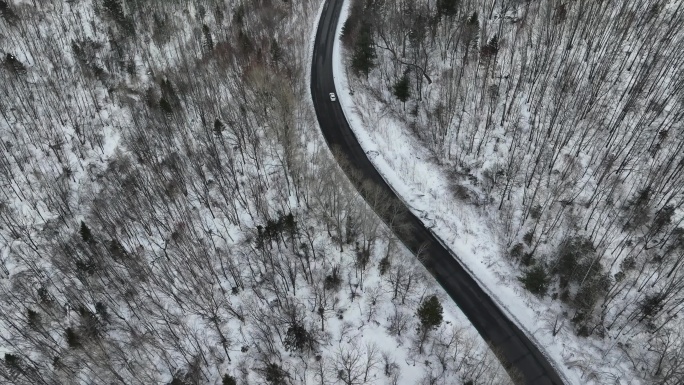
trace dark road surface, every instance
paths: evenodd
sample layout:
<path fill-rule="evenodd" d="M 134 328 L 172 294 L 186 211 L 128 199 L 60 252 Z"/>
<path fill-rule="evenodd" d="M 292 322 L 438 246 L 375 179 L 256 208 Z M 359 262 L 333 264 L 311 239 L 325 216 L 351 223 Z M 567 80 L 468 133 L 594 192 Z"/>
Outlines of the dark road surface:
<path fill-rule="evenodd" d="M 502 362 L 509 372 L 522 375 L 524 384 L 563 384 L 559 376 L 546 358 L 515 324 L 508 318 L 452 255 L 415 216 L 408 212 L 368 159 L 351 130 L 339 103 L 330 101 L 329 93 L 336 92 L 333 77 L 333 51 L 338 21 L 344 0 L 327 0 L 318 27 L 313 55 L 311 90 L 314 104 L 319 123 L 326 141 L 331 148 L 338 148 L 352 167 L 360 171 L 362 178 L 372 181 L 383 190 L 389 200 L 399 205 L 406 211 L 405 222 L 411 226 L 410 236 L 406 232 L 396 234 L 414 254 L 423 246 L 421 254 L 427 256 L 422 262 L 468 318 L 483 338 L 499 350 Z M 378 212 L 378 213 L 388 223 L 388 215 Z M 358 179 L 351 178 L 359 189 Z"/>

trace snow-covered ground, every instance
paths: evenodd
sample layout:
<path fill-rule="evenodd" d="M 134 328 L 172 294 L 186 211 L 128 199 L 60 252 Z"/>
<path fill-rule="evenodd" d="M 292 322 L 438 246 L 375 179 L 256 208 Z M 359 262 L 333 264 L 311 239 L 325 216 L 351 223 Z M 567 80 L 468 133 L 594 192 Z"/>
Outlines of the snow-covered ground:
<path fill-rule="evenodd" d="M 373 318 L 388 318 L 397 310 L 397 304 L 388 300 L 389 293 L 382 289 L 382 277 L 377 269 L 373 269 L 368 275 L 364 284 L 365 289 L 359 292 L 360 298 L 355 305 L 349 302 L 351 320 L 361 320 L 361 326 L 347 339 L 348 344 L 359 346 L 363 344 L 367 346 L 376 345 L 391 354 L 401 375 L 397 384 L 419 384 L 429 372 L 430 359 L 421 362 L 409 348 L 405 339 L 389 336 L 376 320 L 371 323 L 362 321 L 368 316 L 369 307 L 364 310 L 361 303 L 369 300 L 368 293 L 384 293 L 384 297 L 376 298 L 371 294 L 372 301 L 380 305 Z M 413 257 L 411 252 L 401 243 L 397 242 L 401 259 L 413 269 L 421 272 L 422 297 L 429 292 L 437 293 L 444 308 L 444 327 L 438 332 L 459 336 L 460 343 L 466 346 L 466 351 L 471 348 L 478 359 L 488 359 L 491 366 L 492 376 L 489 380 L 500 385 L 509 381 L 504 371 L 477 332 L 462 312 L 437 283 Z M 335 74 L 344 73 L 340 60 L 340 44 L 337 38 L 333 56 L 333 69 Z M 319 9 L 319 14 L 313 27 L 310 42 L 310 59 L 312 59 L 314 42 L 325 0 L 323 0 Z M 439 383 L 456 383 L 464 380 L 463 378 L 441 378 Z M 347 1 L 340 16 L 340 21 L 346 20 L 349 2 Z M 311 61 L 307 68 L 307 78 L 311 79 Z M 341 330 L 345 327 L 343 323 L 338 323 L 333 329 Z M 337 35 L 341 36 L 342 22 L 337 26 Z M 343 106 L 349 105 L 348 93 L 344 93 L 347 102 Z M 335 76 L 337 89 L 340 90 L 338 81 L 339 77 Z M 319 135 L 318 140 L 324 142 L 323 136 Z M 343 81 L 346 85 L 346 77 L 342 77 Z"/>
<path fill-rule="evenodd" d="M 343 384 L 340 372 L 355 376 L 354 384 L 458 384 L 470 380 L 492 384 L 507 384 L 506 374 L 490 350 L 430 276 L 389 233 L 348 182 L 332 157 L 314 121 L 308 88 L 311 46 L 323 0 L 265 2 L 254 8 L 249 1 L 137 2 L 75 0 L 61 3 L 10 1 L 19 28 L 0 19 L 0 53 L 14 52 L 27 71 L 0 69 L 0 77 L 12 90 L 0 98 L 0 383 L 26 384 L 44 383 L 219 384 L 227 374 L 241 383 Z M 423 298 L 436 294 L 444 306 L 444 323 L 429 335 L 419 353 L 416 311 Z M 315 341 L 313 350 L 286 348 L 292 325 L 302 326 Z M 367 266 L 359 269 L 354 242 L 373 239 Z M 297 230 L 283 231 L 281 220 L 289 212 Z M 327 287 L 327 279 L 338 266 L 340 287 Z M 381 274 L 378 261 L 388 257 L 387 271 Z M 135 35 L 127 28 L 135 20 Z M 282 381 L 272 379 L 283 370 Z"/>
<path fill-rule="evenodd" d="M 397 119 L 391 109 L 371 95 L 365 87 L 349 76 L 344 62 L 345 54 L 342 44 L 338 39 L 334 54 L 334 72 L 339 101 L 356 136 L 373 163 L 388 183 L 410 208 L 458 258 L 506 313 L 532 338 L 549 357 L 570 384 L 603 384 L 610 378 L 611 383 L 638 384 L 640 380 L 629 375 L 631 370 L 621 349 L 613 349 L 616 341 L 577 337 L 572 328 L 557 325 L 566 322 L 560 305 L 549 298 L 539 299 L 525 290 L 513 272 L 520 271 L 503 257 L 505 248 L 494 231 L 505 218 L 499 218 L 496 210 L 486 211 L 455 196 L 448 169 L 438 163 L 403 123 Z M 349 10 L 350 1 L 347 1 L 338 30 L 340 32 Z M 557 332 L 554 337 L 554 326 Z"/>

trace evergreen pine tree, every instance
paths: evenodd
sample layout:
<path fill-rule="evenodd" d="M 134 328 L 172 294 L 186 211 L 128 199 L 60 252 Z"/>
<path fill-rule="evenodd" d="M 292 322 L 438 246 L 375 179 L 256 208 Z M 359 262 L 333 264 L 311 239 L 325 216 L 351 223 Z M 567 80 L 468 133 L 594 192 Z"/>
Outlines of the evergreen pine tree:
<path fill-rule="evenodd" d="M 378 267 L 380 274 L 380 275 L 384 275 L 389 269 L 392 266 L 388 257 L 383 257 L 379 262 Z"/>
<path fill-rule="evenodd" d="M 543 266 L 537 265 L 530 270 L 525 273 L 524 276 L 517 278 L 524 285 L 527 290 L 536 295 L 544 296 L 546 294 L 550 280 L 548 275 L 546 271 Z"/>
<path fill-rule="evenodd" d="M 426 331 L 438 327 L 442 323 L 443 317 L 443 308 L 437 297 L 433 294 L 432 296 L 423 301 L 419 308 L 417 312 L 421 324 L 421 328 Z"/>
<path fill-rule="evenodd" d="M 125 22 L 125 17 L 122 5 L 120 1 L 114 0 L 103 0 L 103 6 L 117 22 Z"/>
<path fill-rule="evenodd" d="M 117 239 L 113 239 L 109 242 L 108 249 L 114 259 L 118 261 L 121 261 L 128 257 L 128 254 L 126 250 L 120 242 L 121 241 L 115 240 Z"/>
<path fill-rule="evenodd" d="M 478 46 L 478 39 L 480 26 L 479 23 L 479 17 L 477 12 L 473 12 L 466 20 L 464 31 L 464 42 L 466 50 L 474 49 L 476 50 Z"/>
<path fill-rule="evenodd" d="M 498 53 L 499 46 L 498 45 L 498 37 L 499 36 L 495 35 L 488 41 L 488 43 L 481 48 L 481 53 L 483 60 L 487 61 Z"/>
<path fill-rule="evenodd" d="M 214 49 L 214 43 L 212 37 L 210 28 L 205 24 L 204 24 L 202 28 L 203 34 L 205 38 L 205 42 L 206 48 L 210 51 Z"/>
<path fill-rule="evenodd" d="M 14 369 L 19 369 L 20 367 L 20 361 L 19 357 L 10 353 L 5 353 L 4 359 L 7 366 Z"/>
<path fill-rule="evenodd" d="M 81 221 L 80 228 L 80 234 L 82 238 L 83 241 L 89 244 L 91 244 L 95 241 L 90 230 L 87 226 L 83 221 Z"/>
<path fill-rule="evenodd" d="M 217 136 L 221 136 L 225 128 L 225 125 L 217 118 L 214 123 L 214 134 Z"/>
<path fill-rule="evenodd" d="M 224 18 L 224 12 L 223 12 L 221 4 L 217 4 L 215 8 L 215 12 L 214 12 L 216 23 L 219 26 L 223 24 Z"/>
<path fill-rule="evenodd" d="M 40 314 L 35 311 L 31 309 L 27 309 L 27 321 L 29 326 L 33 328 L 37 328 L 40 324 Z"/>
<path fill-rule="evenodd" d="M 459 0 L 438 0 L 437 5 L 437 9 L 438 15 L 443 16 L 451 17 L 456 15 L 457 11 L 457 7 Z"/>
<path fill-rule="evenodd" d="M 367 77 L 370 72 L 375 65 L 376 54 L 373 40 L 372 39 L 370 27 L 365 23 L 360 29 L 353 52 L 351 65 L 353 70 L 358 74 L 363 74 Z"/>
<path fill-rule="evenodd" d="M 9 24 L 13 26 L 14 25 L 19 21 L 19 18 L 16 13 L 15 13 L 7 2 L 8 1 L 0 0 L 0 17 L 1 17 Z"/>
<path fill-rule="evenodd" d="M 173 108 L 170 103 L 166 98 L 162 97 L 159 102 L 159 105 L 162 110 L 167 114 L 169 115 L 173 114 Z"/>
<path fill-rule="evenodd" d="M 280 366 L 274 363 L 269 363 L 263 370 L 265 379 L 269 384 L 274 385 L 279 385 L 284 383 L 286 378 L 289 377 L 287 372 Z"/>
<path fill-rule="evenodd" d="M 271 56 L 272 60 L 275 64 L 279 64 L 281 60 L 283 55 L 281 47 L 275 39 L 273 39 L 271 45 Z"/>
<path fill-rule="evenodd" d="M 467 25 L 473 27 L 471 26 L 479 27 L 479 17 L 477 11 L 475 11 L 470 15 L 466 21 L 466 23 Z"/>
<path fill-rule="evenodd" d="M 407 75 L 403 75 L 399 80 L 399 81 L 394 84 L 393 89 L 393 93 L 395 97 L 403 103 L 405 103 L 409 99 L 410 95 L 410 85 L 409 80 Z"/>
<path fill-rule="evenodd" d="M 7 53 L 5 57 L 5 66 L 11 71 L 15 73 L 20 74 L 26 73 L 26 68 L 23 63 L 22 63 L 13 55 L 9 53 Z"/>

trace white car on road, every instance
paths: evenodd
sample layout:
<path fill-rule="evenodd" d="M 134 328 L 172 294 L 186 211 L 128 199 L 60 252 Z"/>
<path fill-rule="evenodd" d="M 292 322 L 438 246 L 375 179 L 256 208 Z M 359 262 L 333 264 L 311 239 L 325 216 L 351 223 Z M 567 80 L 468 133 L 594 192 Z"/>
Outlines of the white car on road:
<path fill-rule="evenodd" d="M 335 102 L 337 99 L 335 93 L 330 93 L 329 96 L 330 97 L 330 101 Z"/>

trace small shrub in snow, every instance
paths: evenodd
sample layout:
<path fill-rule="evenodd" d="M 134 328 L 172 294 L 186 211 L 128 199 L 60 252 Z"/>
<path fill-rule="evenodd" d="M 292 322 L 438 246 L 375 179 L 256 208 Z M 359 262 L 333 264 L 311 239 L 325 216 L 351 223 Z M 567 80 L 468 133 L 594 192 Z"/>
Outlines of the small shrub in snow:
<path fill-rule="evenodd" d="M 663 294 L 659 293 L 657 294 L 647 295 L 645 299 L 644 298 L 640 304 L 640 308 L 642 315 L 639 321 L 643 321 L 643 320 L 654 316 L 662 310 L 663 306 L 663 302 L 666 296 Z"/>
<path fill-rule="evenodd" d="M 384 257 L 379 261 L 378 268 L 381 275 L 383 275 L 387 272 L 391 265 L 389 259 L 389 257 Z"/>
<path fill-rule="evenodd" d="M 18 369 L 20 368 L 20 360 L 18 356 L 8 353 L 6 353 L 4 358 L 5 360 L 6 365 L 11 368 Z"/>
<path fill-rule="evenodd" d="M 233 377 L 227 374 L 225 374 L 222 380 L 222 385 L 237 385 L 236 379 Z"/>
<path fill-rule="evenodd" d="M 26 72 L 26 68 L 23 63 L 22 63 L 13 55 L 7 52 L 4 63 L 6 68 L 13 72 L 17 74 L 21 74 Z"/>
<path fill-rule="evenodd" d="M 295 323 L 288 328 L 285 338 L 283 342 L 286 350 L 290 351 L 303 352 L 311 351 L 313 349 L 315 341 L 314 339 L 306 328 L 299 324 Z"/>
<path fill-rule="evenodd" d="M 280 385 L 285 383 L 285 379 L 290 376 L 282 367 L 277 364 L 273 363 L 269 363 L 262 370 L 266 382 L 272 385 Z"/>
<path fill-rule="evenodd" d="M 0 0 L 0 17 L 2 17 L 8 24 L 13 25 L 20 20 L 19 19 L 19 18 L 7 2 L 7 1 Z"/>
<path fill-rule="evenodd" d="M 80 338 L 78 334 L 71 328 L 70 327 L 65 330 L 65 336 L 68 346 L 75 349 L 80 347 L 81 345 Z"/>
<path fill-rule="evenodd" d="M 523 240 L 528 246 L 531 245 L 534 237 L 534 233 L 533 231 L 529 231 L 523 236 Z"/>
<path fill-rule="evenodd" d="M 455 16 L 458 12 L 458 8 L 459 2 L 458 0 L 438 0 L 437 5 L 437 11 L 440 16 L 444 16 L 449 17 Z"/>
<path fill-rule="evenodd" d="M 332 270 L 331 274 L 327 275 L 325 279 L 324 285 L 325 289 L 330 290 L 338 290 L 341 284 L 341 279 L 339 275 L 339 267 L 335 266 Z"/>
<path fill-rule="evenodd" d="M 516 259 L 520 259 L 523 255 L 524 251 L 524 247 L 522 243 L 518 243 L 512 247 L 509 252 L 511 258 Z"/>

